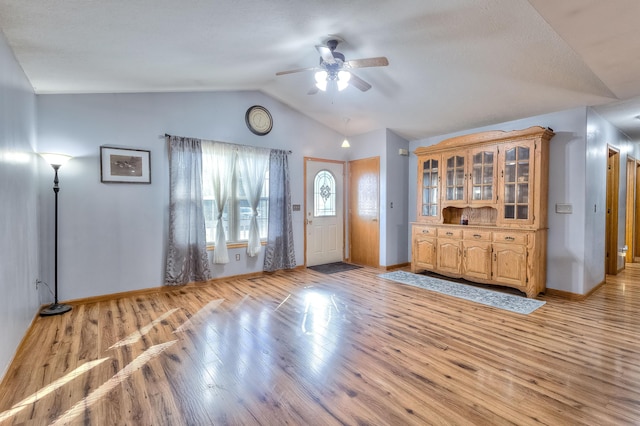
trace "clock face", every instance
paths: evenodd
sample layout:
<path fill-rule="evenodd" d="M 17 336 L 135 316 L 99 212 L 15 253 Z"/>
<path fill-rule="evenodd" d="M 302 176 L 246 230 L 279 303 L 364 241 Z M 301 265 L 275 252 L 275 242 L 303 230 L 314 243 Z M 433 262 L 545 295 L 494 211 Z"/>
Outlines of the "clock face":
<path fill-rule="evenodd" d="M 273 125 L 272 118 L 268 110 L 261 106 L 256 105 L 249 108 L 246 113 L 245 118 L 246 123 L 248 127 L 254 134 L 259 135 L 264 135 L 268 134 L 271 130 Z"/>

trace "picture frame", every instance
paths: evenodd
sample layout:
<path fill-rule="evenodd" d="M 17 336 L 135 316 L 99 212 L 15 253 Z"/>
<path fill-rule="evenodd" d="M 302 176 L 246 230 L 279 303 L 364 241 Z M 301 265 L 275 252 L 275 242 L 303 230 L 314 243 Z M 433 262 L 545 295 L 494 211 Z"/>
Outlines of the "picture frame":
<path fill-rule="evenodd" d="M 150 150 L 133 149 L 103 146 L 100 147 L 101 183 L 128 183 L 151 184 Z"/>

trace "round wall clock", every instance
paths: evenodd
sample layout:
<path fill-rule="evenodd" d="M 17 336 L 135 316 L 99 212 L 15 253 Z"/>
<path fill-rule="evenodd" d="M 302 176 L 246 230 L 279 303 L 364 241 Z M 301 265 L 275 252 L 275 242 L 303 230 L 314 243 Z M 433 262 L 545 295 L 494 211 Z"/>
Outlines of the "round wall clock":
<path fill-rule="evenodd" d="M 271 131 L 273 124 L 272 116 L 266 108 L 258 105 L 250 106 L 245 115 L 245 120 L 248 127 L 254 134 L 262 136 L 267 134 Z"/>

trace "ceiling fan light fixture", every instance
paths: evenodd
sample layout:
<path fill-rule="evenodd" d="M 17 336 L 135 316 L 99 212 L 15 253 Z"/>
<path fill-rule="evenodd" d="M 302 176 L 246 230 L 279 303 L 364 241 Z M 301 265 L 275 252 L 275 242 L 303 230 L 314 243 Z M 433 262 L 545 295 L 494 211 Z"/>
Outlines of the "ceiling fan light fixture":
<path fill-rule="evenodd" d="M 327 79 L 328 75 L 327 71 L 322 70 L 315 73 L 316 87 L 322 91 L 326 91 L 327 87 Z"/>
<path fill-rule="evenodd" d="M 357 69 L 371 67 L 379 67 L 388 66 L 390 61 L 385 57 L 376 57 L 356 59 L 347 61 L 344 55 L 336 50 L 337 45 L 344 40 L 336 38 L 332 38 L 326 41 L 324 45 L 316 45 L 316 50 L 320 54 L 319 63 L 314 67 L 301 68 L 284 71 L 276 72 L 276 76 L 301 72 L 314 71 L 315 84 L 308 92 L 309 95 L 315 94 L 319 91 L 327 92 L 342 91 L 349 85 L 363 92 L 368 91 L 372 86 L 355 74 L 351 74 L 351 69 Z"/>
<path fill-rule="evenodd" d="M 349 84 L 349 81 L 351 77 L 351 72 L 342 70 L 338 72 L 338 79 L 337 83 L 339 92 L 345 89 L 346 89 Z"/>
<path fill-rule="evenodd" d="M 349 148 L 350 146 L 350 144 L 347 138 L 345 137 L 341 145 L 341 148 Z"/>

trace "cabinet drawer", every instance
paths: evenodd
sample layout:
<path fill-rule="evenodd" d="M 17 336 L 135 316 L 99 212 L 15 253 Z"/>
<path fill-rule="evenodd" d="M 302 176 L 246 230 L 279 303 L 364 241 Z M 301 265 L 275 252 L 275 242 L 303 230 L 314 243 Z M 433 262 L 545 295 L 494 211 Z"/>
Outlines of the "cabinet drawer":
<path fill-rule="evenodd" d="M 463 240 L 486 241 L 491 241 L 491 231 L 479 230 L 464 230 L 463 233 Z"/>
<path fill-rule="evenodd" d="M 435 237 L 437 234 L 437 227 L 429 226 L 415 226 L 414 229 L 414 235 L 419 235 Z"/>
<path fill-rule="evenodd" d="M 440 228 L 438 232 L 438 237 L 443 238 L 461 239 L 462 237 L 462 230 L 460 229 L 446 228 Z"/>
<path fill-rule="evenodd" d="M 527 234 L 523 233 L 507 232 L 493 232 L 493 241 L 501 243 L 510 243 L 526 245 L 527 243 Z"/>

